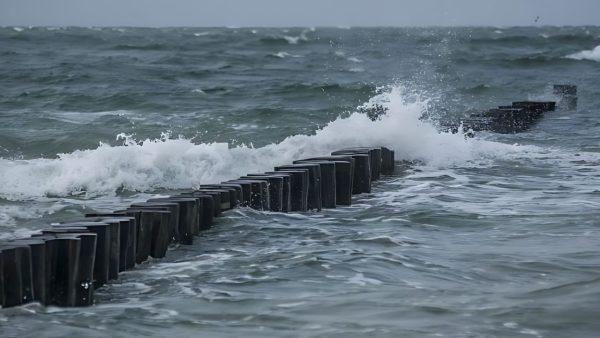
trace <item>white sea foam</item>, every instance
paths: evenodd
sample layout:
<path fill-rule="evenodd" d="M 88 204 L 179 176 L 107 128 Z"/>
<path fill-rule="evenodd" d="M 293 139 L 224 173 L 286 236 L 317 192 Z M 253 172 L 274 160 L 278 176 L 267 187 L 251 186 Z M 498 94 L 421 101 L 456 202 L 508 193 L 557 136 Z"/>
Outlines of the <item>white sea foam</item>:
<path fill-rule="evenodd" d="M 349 284 L 354 284 L 362 286 L 371 285 L 379 285 L 383 284 L 382 281 L 372 278 L 367 277 L 362 273 L 358 273 L 351 277 L 349 278 L 347 282 Z"/>
<path fill-rule="evenodd" d="M 289 43 L 292 44 L 297 44 L 300 40 L 300 36 L 296 37 L 292 36 L 286 36 L 282 37 Z"/>
<path fill-rule="evenodd" d="M 433 125 L 419 119 L 426 109 L 427 101 L 417 96 L 408 97 L 402 87 L 393 87 L 372 98 L 365 106 L 382 105 L 390 111 L 379 120 L 373 122 L 363 113 L 354 113 L 347 117 L 334 120 L 313 135 L 293 135 L 276 144 L 272 144 L 259 148 L 243 145 L 231 148 L 225 143 L 207 143 L 195 144 L 191 139 L 175 138 L 164 135 L 160 138 L 137 141 L 126 135 L 117 136 L 124 141 L 120 147 L 101 143 L 96 149 L 78 150 L 71 153 L 60 154 L 55 158 L 43 158 L 23 160 L 6 159 L 0 158 L 0 197 L 12 200 L 18 200 L 48 196 L 66 196 L 85 192 L 87 196 L 115 194 L 119 190 L 148 191 L 158 188 L 188 188 L 238 177 L 247 173 L 272 170 L 273 166 L 284 164 L 303 157 L 322 155 L 341 148 L 356 146 L 387 146 L 395 149 L 396 159 L 421 160 L 432 166 L 447 166 L 485 157 L 492 157 L 516 151 L 520 147 L 475 139 L 466 139 L 460 134 L 439 133 Z"/>
<path fill-rule="evenodd" d="M 303 30 L 299 36 L 290 36 L 286 35 L 282 37 L 290 44 L 297 44 L 301 41 L 308 41 L 308 36 L 307 38 L 306 33 L 310 30 Z"/>
<path fill-rule="evenodd" d="M 198 32 L 193 34 L 194 36 L 199 37 L 203 36 L 207 36 L 211 34 L 212 33 L 208 31 L 204 31 L 202 32 Z"/>
<path fill-rule="evenodd" d="M 283 51 L 279 52 L 271 55 L 280 58 L 292 57 L 295 58 L 302 57 L 301 55 L 297 55 L 288 53 Z"/>
<path fill-rule="evenodd" d="M 593 50 L 586 50 L 568 55 L 567 54 L 566 58 L 577 60 L 588 60 L 600 62 L 600 46 L 596 46 Z"/>

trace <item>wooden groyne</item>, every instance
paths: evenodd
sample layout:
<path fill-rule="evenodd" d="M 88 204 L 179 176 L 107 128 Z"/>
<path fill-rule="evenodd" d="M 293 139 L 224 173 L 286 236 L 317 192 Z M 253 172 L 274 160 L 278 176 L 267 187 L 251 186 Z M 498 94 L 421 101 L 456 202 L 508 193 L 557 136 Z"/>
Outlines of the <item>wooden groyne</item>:
<path fill-rule="evenodd" d="M 496 133 L 507 134 L 513 134 L 527 131 L 542 119 L 547 112 L 555 111 L 558 107 L 571 110 L 576 109 L 577 105 L 577 87 L 574 85 L 553 85 L 553 94 L 559 101 L 517 101 L 513 102 L 509 105 L 503 105 L 480 112 L 471 114 L 466 118 L 459 121 L 442 123 L 442 126 L 454 133 L 458 133 L 461 129 L 470 136 L 475 132 L 487 131 Z"/>
<path fill-rule="evenodd" d="M 184 191 L 169 197 L 151 199 L 145 202 L 135 203 L 126 208 L 107 213 L 89 213 L 83 218 L 53 225 L 34 234 L 30 237 L 10 240 L 0 242 L 0 304 L 4 308 L 38 301 L 41 305 L 72 306 L 86 306 L 94 304 L 94 290 L 119 278 L 119 273 L 131 269 L 151 258 L 164 258 L 171 244 L 192 245 L 197 235 L 213 226 L 215 219 L 228 210 L 239 207 L 245 207 L 274 212 L 297 212 L 312 211 L 351 205 L 352 195 L 371 192 L 371 183 L 382 176 L 394 173 L 395 163 L 394 151 L 385 147 L 344 148 L 327 156 L 299 159 L 291 164 L 279 166 L 267 173 L 250 173 L 237 179 L 215 184 L 200 185 L 197 189 Z"/>

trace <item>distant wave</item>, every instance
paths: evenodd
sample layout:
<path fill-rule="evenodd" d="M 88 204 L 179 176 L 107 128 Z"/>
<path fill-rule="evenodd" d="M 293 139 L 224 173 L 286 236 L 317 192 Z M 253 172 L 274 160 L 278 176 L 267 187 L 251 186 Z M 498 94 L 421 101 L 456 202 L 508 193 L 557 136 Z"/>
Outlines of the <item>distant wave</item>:
<path fill-rule="evenodd" d="M 296 58 L 303 57 L 300 55 L 292 54 L 285 52 L 282 51 L 277 53 L 267 55 L 270 57 L 282 58 L 281 59 L 288 57 Z"/>
<path fill-rule="evenodd" d="M 600 45 L 596 47 L 592 50 L 585 50 L 572 54 L 566 56 L 566 58 L 577 60 L 588 60 L 593 61 L 600 62 Z"/>
<path fill-rule="evenodd" d="M 260 39 L 261 42 L 267 44 L 297 44 L 302 41 L 303 42 L 308 41 L 308 39 L 304 38 L 303 40 L 301 37 L 285 36 L 267 36 L 269 37 L 264 37 Z"/>
<path fill-rule="evenodd" d="M 297 44 L 300 42 L 305 42 L 310 41 L 306 35 L 310 30 L 304 30 L 297 36 L 284 35 L 282 36 L 269 36 L 261 38 L 260 41 L 267 44 Z"/>

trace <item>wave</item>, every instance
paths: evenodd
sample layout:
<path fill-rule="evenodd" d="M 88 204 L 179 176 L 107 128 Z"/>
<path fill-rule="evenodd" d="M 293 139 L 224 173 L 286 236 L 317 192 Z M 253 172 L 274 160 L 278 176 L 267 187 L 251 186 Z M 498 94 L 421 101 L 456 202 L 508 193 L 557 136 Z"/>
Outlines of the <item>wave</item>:
<path fill-rule="evenodd" d="M 259 40 L 260 41 L 267 44 L 297 44 L 300 42 L 308 42 L 309 40 L 306 34 L 312 30 L 304 30 L 297 36 L 291 36 L 287 35 L 279 36 L 270 36 L 264 37 Z"/>
<path fill-rule="evenodd" d="M 301 55 L 291 54 L 287 52 L 281 51 L 280 52 L 272 54 L 270 54 L 266 55 L 269 57 L 280 58 L 282 59 L 288 57 L 297 58 L 302 57 Z"/>
<path fill-rule="evenodd" d="M 596 47 L 592 50 L 585 50 L 575 53 L 566 56 L 566 58 L 577 60 L 586 60 L 600 62 L 600 45 Z"/>
<path fill-rule="evenodd" d="M 217 182 L 249 173 L 271 170 L 274 166 L 290 162 L 300 158 L 325 154 L 340 148 L 356 146 L 388 146 L 395 149 L 397 159 L 418 160 L 431 165 L 450 165 L 489 156 L 497 156 L 515 151 L 520 147 L 475 139 L 466 139 L 460 134 L 439 133 L 433 125 L 420 119 L 426 110 L 428 101 L 417 95 L 408 95 L 402 86 L 387 88 L 360 107 L 383 105 L 389 112 L 379 120 L 373 122 L 364 114 L 356 112 L 344 118 L 339 117 L 311 135 L 296 135 L 288 137 L 280 143 L 275 143 L 259 148 L 243 145 L 230 148 L 227 143 L 207 143 L 195 144 L 191 139 L 173 138 L 165 134 L 161 138 L 138 141 L 127 135 L 117 136 L 124 142 L 120 147 L 101 143 L 97 148 L 60 154 L 55 158 L 43 158 L 24 160 L 0 159 L 0 197 L 11 200 L 33 199 L 48 196 L 82 195 L 89 197 L 100 195 L 113 195 L 120 191 L 150 191 L 161 188 L 174 189 L 194 187 L 204 183 Z"/>

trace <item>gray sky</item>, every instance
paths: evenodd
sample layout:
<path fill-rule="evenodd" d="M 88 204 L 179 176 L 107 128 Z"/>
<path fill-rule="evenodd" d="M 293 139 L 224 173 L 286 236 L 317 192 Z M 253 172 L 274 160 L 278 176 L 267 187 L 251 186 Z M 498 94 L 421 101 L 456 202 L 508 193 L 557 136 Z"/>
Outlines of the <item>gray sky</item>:
<path fill-rule="evenodd" d="M 532 25 L 600 25 L 600 0 L 413 0 L 409 1 L 395 0 L 307 0 L 299 1 L 277 0 L 0 0 L 0 26 L 16 25 L 83 26 L 374 26 L 485 25 L 489 26 Z"/>

